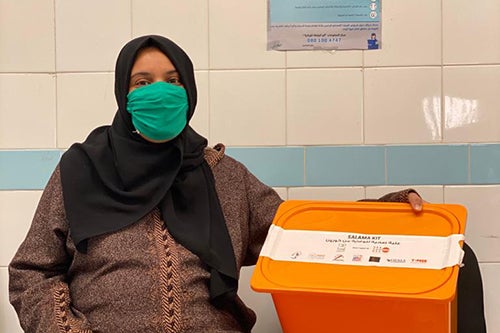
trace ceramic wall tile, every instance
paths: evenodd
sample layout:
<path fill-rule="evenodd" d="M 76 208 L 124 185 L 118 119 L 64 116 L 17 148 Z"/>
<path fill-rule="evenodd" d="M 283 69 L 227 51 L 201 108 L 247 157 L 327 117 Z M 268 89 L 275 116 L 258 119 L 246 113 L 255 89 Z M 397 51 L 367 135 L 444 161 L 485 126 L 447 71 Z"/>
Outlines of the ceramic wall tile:
<path fill-rule="evenodd" d="M 335 144 L 360 144 L 363 140 L 362 128 L 363 124 L 363 112 L 362 108 L 363 92 L 362 72 L 358 69 L 349 70 L 345 69 L 339 70 L 287 70 L 287 144 L 294 145 Z"/>
<path fill-rule="evenodd" d="M 0 267 L 0 320 L 0 332 L 17 333 L 24 333 L 19 323 L 16 312 L 9 302 L 8 287 L 8 271 L 6 267 Z"/>
<path fill-rule="evenodd" d="M 364 187 L 321 187 L 293 187 L 289 188 L 289 200 L 314 200 L 337 201 L 356 201 L 364 198 Z"/>
<path fill-rule="evenodd" d="M 387 183 L 393 185 L 418 184 L 426 185 L 449 184 L 469 184 L 469 147 L 466 145 L 413 145 L 411 146 L 388 146 L 386 149 L 387 173 Z"/>
<path fill-rule="evenodd" d="M 57 150 L 0 150 L 0 190 L 34 190 L 43 189 L 46 185 L 49 179 L 60 159 L 61 151 Z"/>
<path fill-rule="evenodd" d="M 445 142 L 496 142 L 500 141 L 500 116 L 498 100 L 498 91 L 500 91 L 500 66 L 467 66 L 445 67 L 443 74 L 443 87 L 444 103 L 443 138 Z"/>
<path fill-rule="evenodd" d="M 29 228 L 36 208 L 41 195 L 41 191 L 0 191 L 0 266 L 7 267 L 18 248 L 24 239 Z"/>
<path fill-rule="evenodd" d="M 437 68 L 425 67 L 427 68 L 404 68 L 370 69 L 365 70 L 364 87 L 364 98 L 365 142 L 370 144 L 411 143 L 431 143 L 438 142 L 442 139 L 441 126 L 441 70 Z"/>
<path fill-rule="evenodd" d="M 381 49 L 363 51 L 365 66 L 401 66 L 440 65 L 441 61 L 441 2 L 433 0 L 407 1 L 392 0 L 385 0 L 381 2 L 382 10 L 382 33 L 380 40 Z"/>
<path fill-rule="evenodd" d="M 163 0 L 132 0 L 132 32 L 134 37 L 149 34 L 156 34 L 164 36 L 174 41 L 185 50 L 193 62 L 196 69 L 208 69 L 208 0 L 193 0 L 189 1 Z"/>
<path fill-rule="evenodd" d="M 55 45 L 54 4 L 53 0 L 28 0 L 22 1 L 0 0 L 0 72 L 53 72 L 55 69 Z"/>
<path fill-rule="evenodd" d="M 315 68 L 319 67 L 326 68 L 359 67 L 363 65 L 362 51 L 358 50 L 316 50 L 312 51 L 286 51 L 286 64 L 287 68 Z"/>
<path fill-rule="evenodd" d="M 288 147 L 284 148 L 278 147 L 259 147 L 255 148 L 249 147 L 227 147 L 225 153 L 229 156 L 237 160 L 244 165 L 261 181 L 270 186 L 300 186 L 304 184 L 304 149 L 301 147 Z"/>
<path fill-rule="evenodd" d="M 111 0 L 107 1 L 91 0 L 77 0 L 71 1 L 55 0 L 56 34 L 56 70 L 64 72 L 87 71 L 113 71 L 118 54 L 123 45 L 131 39 L 131 7 L 130 0 Z"/>
<path fill-rule="evenodd" d="M 228 145 L 238 146 L 253 145 L 257 146 L 268 145 L 285 145 L 285 72 L 280 70 L 264 70 L 262 71 L 213 71 L 210 75 L 210 133 L 212 142 L 222 142 Z"/>
<path fill-rule="evenodd" d="M 97 127 L 111 124 L 112 120 L 117 109 L 114 93 L 114 78 L 112 74 L 102 73 L 96 73 L 92 74 L 59 74 L 57 78 L 57 148 L 66 148 L 75 142 L 80 142 L 84 141 L 90 132 Z"/>
<path fill-rule="evenodd" d="M 209 33 L 210 67 L 216 69 L 246 69 L 283 68 L 285 65 L 285 53 L 277 51 L 267 51 L 267 1 L 245 1 L 237 0 L 233 1 L 219 0 L 210 0 L 209 5 Z"/>
<path fill-rule="evenodd" d="M 500 223 L 498 217 L 500 213 L 500 185 L 491 185 L 487 186 L 445 186 L 445 203 L 455 203 L 464 205 L 468 211 L 468 215 L 466 227 L 466 240 L 472 247 L 481 262 L 500 262 Z"/>
<path fill-rule="evenodd" d="M 487 328 L 488 332 L 500 332 L 500 318 L 498 315 L 498 310 L 500 307 L 500 288 L 498 282 L 498 278 L 500 275 L 500 263 L 485 263 L 480 265 L 483 283 L 484 292 L 485 313 Z"/>
<path fill-rule="evenodd" d="M 288 200 L 288 189 L 285 187 L 274 187 L 274 189 L 283 200 Z"/>
<path fill-rule="evenodd" d="M 56 81 L 54 75 L 46 74 L 0 74 L 0 148 L 55 148 L 56 144 L 55 120 L 56 118 Z"/>
<path fill-rule="evenodd" d="M 255 266 L 251 266 L 249 267 L 243 267 L 240 273 L 239 289 L 238 292 L 245 304 L 254 310 L 257 316 L 257 321 L 251 332 L 260 333 L 282 333 L 282 331 L 272 298 L 270 294 L 253 291 L 250 286 L 250 281 L 255 268 Z"/>
<path fill-rule="evenodd" d="M 356 146 L 352 147 L 348 146 L 315 146 L 306 148 L 305 155 L 305 185 L 310 186 L 325 186 L 382 185 L 386 183 L 385 148 L 377 146 Z"/>
<path fill-rule="evenodd" d="M 470 164 L 471 184 L 500 184 L 500 144 L 474 144 L 470 146 Z"/>
<path fill-rule="evenodd" d="M 442 0 L 443 16 L 443 60 L 445 64 L 488 64 L 500 62 L 500 40 L 498 36 L 500 32 L 500 3 L 496 0 L 483 0 L 479 1 L 457 0 Z"/>
<path fill-rule="evenodd" d="M 209 115 L 210 117 L 209 108 L 209 73 L 206 71 L 196 71 L 195 76 L 197 88 L 197 101 L 196 110 L 190 122 L 190 126 L 194 129 L 200 134 L 209 139 L 210 132 L 209 131 Z"/>

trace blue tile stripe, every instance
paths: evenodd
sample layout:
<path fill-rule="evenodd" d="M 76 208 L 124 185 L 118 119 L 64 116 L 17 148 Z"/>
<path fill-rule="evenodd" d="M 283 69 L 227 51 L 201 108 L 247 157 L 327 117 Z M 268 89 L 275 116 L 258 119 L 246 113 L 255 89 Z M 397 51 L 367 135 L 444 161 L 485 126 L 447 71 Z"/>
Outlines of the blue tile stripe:
<path fill-rule="evenodd" d="M 468 145 L 429 145 L 427 146 L 391 146 L 387 147 L 387 164 L 388 184 L 394 185 L 413 184 L 431 185 L 432 184 L 468 184 Z"/>
<path fill-rule="evenodd" d="M 500 144 L 482 145 L 479 144 L 471 146 L 470 153 L 470 162 L 471 182 L 478 184 L 500 184 Z"/>
<path fill-rule="evenodd" d="M 57 150 L 33 150 L 29 151 L 0 151 L 0 190 L 35 190 L 44 188 L 53 170 L 57 164 L 61 155 L 61 151 Z"/>
<path fill-rule="evenodd" d="M 276 147 L 227 147 L 226 153 L 245 164 L 259 179 L 270 186 L 281 187 L 313 186 L 396 185 L 467 185 L 500 184 L 500 144 L 445 144 L 439 145 L 336 146 Z M 0 190 L 38 190 L 43 188 L 59 160 L 63 150 L 0 150 Z"/>
<path fill-rule="evenodd" d="M 301 147 L 282 147 L 236 148 L 226 147 L 226 154 L 234 158 L 242 163 L 255 175 L 263 182 L 270 186 L 304 186 L 304 149 Z"/>
<path fill-rule="evenodd" d="M 343 146 L 335 147 L 326 146 L 322 147 L 306 147 L 306 185 L 311 186 L 330 186 L 341 185 L 345 186 L 354 185 L 380 185 L 385 184 L 385 156 L 384 147 L 380 146 L 355 146 L 349 147 Z"/>

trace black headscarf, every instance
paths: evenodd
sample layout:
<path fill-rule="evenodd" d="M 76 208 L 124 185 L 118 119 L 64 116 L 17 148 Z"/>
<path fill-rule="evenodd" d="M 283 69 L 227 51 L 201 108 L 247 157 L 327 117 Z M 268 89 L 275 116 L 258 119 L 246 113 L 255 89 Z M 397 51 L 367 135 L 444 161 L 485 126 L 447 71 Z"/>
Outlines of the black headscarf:
<path fill-rule="evenodd" d="M 115 72 L 115 93 L 118 109 L 111 126 L 100 127 L 91 132 L 85 142 L 73 145 L 63 154 L 60 165 L 65 209 L 71 236 L 79 251 L 86 252 L 88 238 L 117 231 L 136 222 L 158 206 L 168 230 L 178 242 L 200 257 L 211 273 L 210 288 L 211 302 L 216 305 L 221 305 L 234 298 L 237 288 L 237 272 L 232 245 L 215 189 L 215 182 L 210 168 L 204 158 L 204 150 L 208 142 L 188 125 L 177 138 L 165 143 L 150 143 L 135 133 L 131 118 L 126 109 L 131 71 L 139 51 L 147 47 L 156 47 L 168 57 L 176 69 L 187 93 L 189 105 L 188 123 L 194 112 L 197 99 L 197 93 L 192 62 L 184 51 L 168 38 L 152 35 L 135 38 L 125 45 L 118 56 Z"/>

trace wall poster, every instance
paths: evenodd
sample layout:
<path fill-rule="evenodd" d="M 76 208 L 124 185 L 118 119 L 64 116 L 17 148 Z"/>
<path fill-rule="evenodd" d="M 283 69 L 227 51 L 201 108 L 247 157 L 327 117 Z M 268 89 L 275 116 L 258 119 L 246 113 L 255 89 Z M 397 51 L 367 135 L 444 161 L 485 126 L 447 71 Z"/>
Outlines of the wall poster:
<path fill-rule="evenodd" d="M 381 48 L 381 0 L 268 0 L 268 42 L 267 49 L 280 51 L 291 50 L 368 50 Z"/>

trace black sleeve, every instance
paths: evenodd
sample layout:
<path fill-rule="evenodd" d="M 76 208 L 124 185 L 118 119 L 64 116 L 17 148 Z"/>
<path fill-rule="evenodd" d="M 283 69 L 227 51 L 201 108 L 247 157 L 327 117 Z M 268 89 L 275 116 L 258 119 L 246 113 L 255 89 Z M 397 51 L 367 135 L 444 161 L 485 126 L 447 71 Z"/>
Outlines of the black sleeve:
<path fill-rule="evenodd" d="M 463 267 L 460 268 L 458 279 L 457 292 L 457 307 L 458 333 L 486 333 L 486 326 L 484 312 L 483 289 L 481 274 L 477 259 L 472 249 L 464 242 L 463 249 L 465 253 L 463 261 Z"/>

